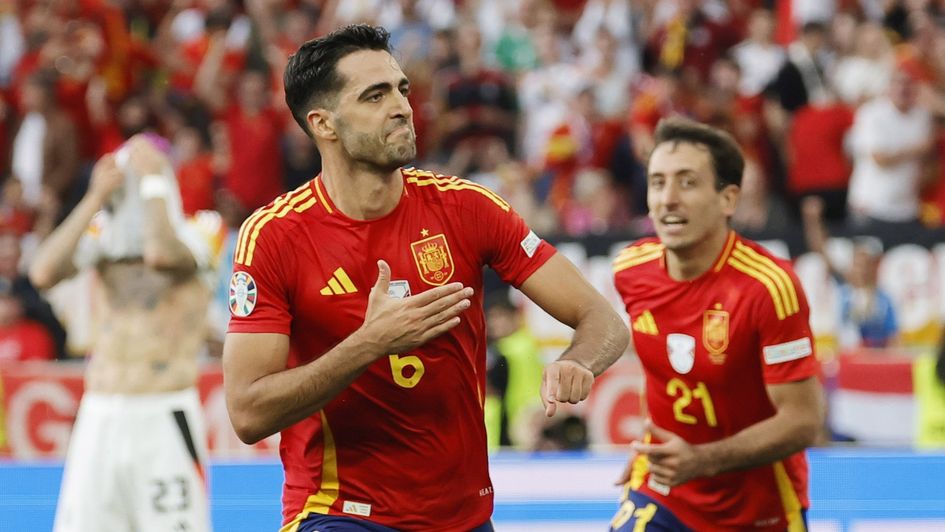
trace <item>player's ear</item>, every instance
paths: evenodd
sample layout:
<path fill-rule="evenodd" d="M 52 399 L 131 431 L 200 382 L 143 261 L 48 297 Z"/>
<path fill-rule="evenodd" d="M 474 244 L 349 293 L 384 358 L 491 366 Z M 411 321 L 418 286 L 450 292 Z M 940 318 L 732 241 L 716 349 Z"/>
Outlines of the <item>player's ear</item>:
<path fill-rule="evenodd" d="M 306 116 L 306 120 L 314 138 L 321 138 L 327 140 L 333 140 L 337 139 L 337 134 L 335 130 L 335 122 L 333 116 L 327 109 L 321 108 L 316 108 L 309 111 Z"/>
<path fill-rule="evenodd" d="M 719 199 L 722 212 L 727 217 L 733 216 L 736 210 L 738 201 L 740 194 L 740 187 L 733 184 L 727 184 L 719 193 Z"/>

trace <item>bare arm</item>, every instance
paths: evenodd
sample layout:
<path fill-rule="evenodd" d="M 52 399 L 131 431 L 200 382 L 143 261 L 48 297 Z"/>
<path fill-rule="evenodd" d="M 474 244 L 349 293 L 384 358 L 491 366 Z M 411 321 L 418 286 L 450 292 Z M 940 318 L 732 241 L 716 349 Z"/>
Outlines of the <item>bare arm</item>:
<path fill-rule="evenodd" d="M 629 342 L 629 330 L 608 302 L 591 286 L 571 263 L 562 254 L 555 254 L 522 284 L 521 291 L 554 318 L 575 329 L 571 344 L 556 362 L 546 367 L 542 388 L 542 399 L 546 406 L 546 414 L 550 416 L 555 412 L 555 401 L 575 404 L 587 397 L 594 377 L 600 374 L 623 354 Z"/>
<path fill-rule="evenodd" d="M 123 183 L 124 176 L 117 166 L 113 156 L 107 155 L 99 160 L 94 167 L 88 192 L 60 225 L 45 239 L 37 250 L 29 270 L 29 278 L 33 285 L 40 289 L 47 289 L 76 273 L 73 257 L 80 239 L 94 216 L 103 207 L 111 193 Z"/>
<path fill-rule="evenodd" d="M 822 424 L 822 402 L 819 383 L 815 376 L 801 381 L 767 386 L 768 393 L 776 409 L 775 415 L 752 425 L 731 436 L 714 442 L 692 445 L 671 432 L 651 424 L 649 430 L 662 443 L 650 444 L 635 442 L 631 446 L 634 451 L 647 455 L 650 461 L 651 479 L 668 486 L 676 486 L 694 478 L 714 476 L 724 472 L 755 467 L 775 462 L 814 444 Z"/>
<path fill-rule="evenodd" d="M 821 198 L 814 196 L 809 196 L 802 201 L 801 208 L 803 231 L 809 250 L 820 255 L 830 271 L 835 277 L 846 281 L 846 275 L 831 259 L 826 250 L 826 243 L 829 236 L 823 221 L 824 204 Z"/>
<path fill-rule="evenodd" d="M 381 260 L 378 281 L 372 289 L 364 322 L 361 327 L 333 348 L 305 365 L 286 370 L 290 338 L 280 334 L 228 334 L 224 343 L 223 363 L 225 390 L 229 415 L 238 436 L 246 443 L 253 443 L 279 431 L 319 411 L 348 386 L 373 362 L 392 353 L 400 353 L 416 347 L 458 325 L 460 321 L 459 315 L 469 307 L 472 290 L 456 282 L 399 300 L 387 296 L 390 273 L 389 267 Z"/>
<path fill-rule="evenodd" d="M 196 271 L 197 263 L 192 252 L 180 239 L 168 213 L 167 199 L 173 186 L 163 174 L 166 168 L 170 167 L 170 161 L 150 141 L 143 137 L 135 137 L 129 141 L 129 167 L 139 178 L 139 189 L 144 205 L 143 244 L 143 259 L 146 264 L 156 269 L 177 271 L 183 273 L 190 273 Z"/>

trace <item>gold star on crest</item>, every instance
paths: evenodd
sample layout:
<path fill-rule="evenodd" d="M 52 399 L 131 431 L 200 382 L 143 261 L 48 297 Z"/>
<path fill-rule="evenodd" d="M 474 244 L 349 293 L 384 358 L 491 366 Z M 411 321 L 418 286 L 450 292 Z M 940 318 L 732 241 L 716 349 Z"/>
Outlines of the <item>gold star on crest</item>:
<path fill-rule="evenodd" d="M 420 231 L 422 237 L 427 237 L 429 234 L 429 230 L 424 228 Z"/>

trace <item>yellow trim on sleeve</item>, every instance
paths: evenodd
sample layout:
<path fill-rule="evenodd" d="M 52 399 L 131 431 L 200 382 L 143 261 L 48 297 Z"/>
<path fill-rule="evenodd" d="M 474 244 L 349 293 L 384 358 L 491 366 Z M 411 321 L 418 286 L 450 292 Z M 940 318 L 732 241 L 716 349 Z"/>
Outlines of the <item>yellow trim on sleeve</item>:
<path fill-rule="evenodd" d="M 786 271 L 769 258 L 759 253 L 753 249 L 738 242 L 732 255 L 737 255 L 747 264 L 753 265 L 759 270 L 766 273 L 777 285 L 785 303 L 785 309 L 788 316 L 795 314 L 799 311 L 799 303 L 796 290 L 793 281 Z"/>
<path fill-rule="evenodd" d="M 426 186 L 433 185 L 436 190 L 441 191 L 473 190 L 481 194 L 489 199 L 507 213 L 511 210 L 511 206 L 496 193 L 481 185 L 470 181 L 454 177 L 438 176 L 432 173 L 413 169 L 403 170 L 407 176 L 406 181 L 421 187 Z M 424 177 L 422 180 L 420 176 Z"/>
<path fill-rule="evenodd" d="M 729 259 L 728 264 L 740 271 L 762 283 L 767 289 L 774 304 L 777 317 L 780 321 L 787 317 L 779 290 L 771 279 L 767 275 L 748 265 L 740 261 L 738 257 L 734 255 Z"/>
<path fill-rule="evenodd" d="M 291 206 L 298 212 L 302 212 L 314 204 L 314 199 L 301 205 L 297 205 L 312 195 L 311 190 L 307 184 L 276 199 L 271 206 L 260 209 L 249 216 L 242 224 L 238 238 L 236 250 L 234 258 L 236 263 L 248 265 L 247 260 L 248 249 L 255 247 L 255 239 L 258 235 L 258 228 L 269 220 L 272 213 L 281 211 L 287 205 Z"/>

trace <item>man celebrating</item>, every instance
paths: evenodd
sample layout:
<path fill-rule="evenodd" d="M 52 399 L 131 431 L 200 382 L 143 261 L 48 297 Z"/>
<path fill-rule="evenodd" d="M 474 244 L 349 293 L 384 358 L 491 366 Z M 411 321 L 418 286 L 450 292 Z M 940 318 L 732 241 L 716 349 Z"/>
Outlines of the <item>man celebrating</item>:
<path fill-rule="evenodd" d="M 304 44 L 291 58 L 285 72 L 286 100 L 300 126 L 314 139 L 324 161 L 322 174 L 247 218 L 238 240 L 232 283 L 232 318 L 223 353 L 228 412 L 239 437 L 251 443 L 281 430 L 281 454 L 285 470 L 284 531 L 492 530 L 493 487 L 489 478 L 483 412 L 486 344 L 482 303 L 482 268 L 487 265 L 556 318 L 576 329 L 573 343 L 560 358 L 546 367 L 541 395 L 550 416 L 559 402 L 577 403 L 588 395 L 593 379 L 625 351 L 629 334 L 616 313 L 565 258 L 534 234 L 502 198 L 486 188 L 461 179 L 401 167 L 417 154 L 406 77 L 391 54 L 385 29 L 356 24 Z"/>
<path fill-rule="evenodd" d="M 813 443 L 823 421 L 806 299 L 791 268 L 756 244 L 740 237 L 727 226 L 736 206 L 744 163 L 736 143 L 728 134 L 688 120 L 676 118 L 660 121 L 647 169 L 649 214 L 659 237 L 640 240 L 623 250 L 614 261 L 615 283 L 630 316 L 634 345 L 646 374 L 646 403 L 651 421 L 644 441 L 631 444 L 636 454 L 624 475 L 625 493 L 611 529 L 618 532 L 711 530 L 806 531 L 807 467 L 803 449 Z"/>

